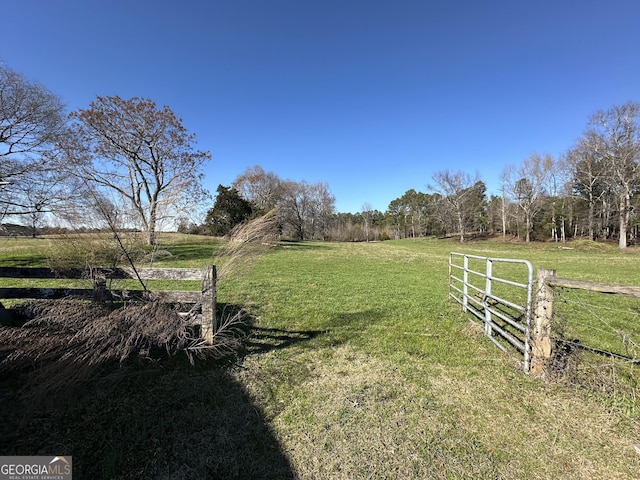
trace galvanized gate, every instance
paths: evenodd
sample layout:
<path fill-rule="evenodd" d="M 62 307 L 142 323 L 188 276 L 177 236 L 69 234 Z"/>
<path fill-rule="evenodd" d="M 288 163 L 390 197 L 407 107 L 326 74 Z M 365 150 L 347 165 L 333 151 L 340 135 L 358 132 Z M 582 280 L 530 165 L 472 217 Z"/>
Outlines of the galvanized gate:
<path fill-rule="evenodd" d="M 449 258 L 449 296 L 461 304 L 464 311 L 470 313 L 484 324 L 484 333 L 502 350 L 508 353 L 515 351 L 524 371 L 528 373 L 530 366 L 530 332 L 532 309 L 533 268 L 531 263 L 525 260 L 494 258 L 451 252 Z"/>

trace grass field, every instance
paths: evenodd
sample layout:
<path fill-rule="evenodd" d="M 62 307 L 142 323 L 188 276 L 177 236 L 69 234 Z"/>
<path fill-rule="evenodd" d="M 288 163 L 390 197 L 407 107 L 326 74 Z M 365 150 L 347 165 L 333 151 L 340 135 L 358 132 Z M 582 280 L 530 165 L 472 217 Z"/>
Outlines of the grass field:
<path fill-rule="evenodd" d="M 622 254 L 614 246 L 575 243 L 559 249 L 557 244 L 521 245 L 488 241 L 464 244 L 433 240 L 379 242 L 374 244 L 284 243 L 259 251 L 225 272 L 218 285 L 218 299 L 222 307 L 242 306 L 255 320 L 244 350 L 233 361 L 193 366 L 180 358 L 142 365 L 119 376 L 117 369 L 105 373 L 105 378 L 78 391 L 68 391 L 42 404 L 23 404 L 14 394 L 19 381 L 3 377 L 0 388 L 3 404 L 0 450 L 3 454 L 72 454 L 77 478 L 256 478 L 347 479 L 376 478 L 563 479 L 587 478 L 640 479 L 640 400 L 609 390 L 600 391 L 565 382 L 550 383 L 524 375 L 511 360 L 484 338 L 447 296 L 448 253 L 453 250 L 485 256 L 529 259 L 536 268 L 554 268 L 561 277 L 639 285 L 640 251 L 632 249 Z M 196 266 L 211 262 L 221 243 L 206 237 L 165 236 L 162 248 L 174 255 L 157 262 L 156 266 Z M 0 239 L 0 265 L 45 265 L 51 240 Z"/>

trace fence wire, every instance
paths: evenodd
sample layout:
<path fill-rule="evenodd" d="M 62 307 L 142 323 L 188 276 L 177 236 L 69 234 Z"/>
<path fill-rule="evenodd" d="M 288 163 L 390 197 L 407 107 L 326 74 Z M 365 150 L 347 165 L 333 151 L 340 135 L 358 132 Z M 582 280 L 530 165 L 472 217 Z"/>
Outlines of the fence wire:
<path fill-rule="evenodd" d="M 631 415 L 640 417 L 640 299 L 595 292 L 559 287 L 554 287 L 554 295 L 552 335 L 554 350 L 549 372 L 554 377 L 589 389 L 608 394 L 611 401 L 621 406 Z"/>
<path fill-rule="evenodd" d="M 595 353 L 633 363 L 640 363 L 640 299 L 613 296 L 607 294 L 557 287 L 554 290 L 554 329 L 556 340 L 564 344 L 568 344 L 576 348 L 587 349 Z"/>

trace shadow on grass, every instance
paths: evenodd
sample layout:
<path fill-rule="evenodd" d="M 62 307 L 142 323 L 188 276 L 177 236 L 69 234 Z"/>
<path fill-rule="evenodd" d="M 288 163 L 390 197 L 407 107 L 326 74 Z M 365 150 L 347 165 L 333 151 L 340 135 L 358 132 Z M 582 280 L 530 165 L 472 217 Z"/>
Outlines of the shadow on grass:
<path fill-rule="evenodd" d="M 46 265 L 47 259 L 44 254 L 36 254 L 30 253 L 20 254 L 16 254 L 12 252 L 10 258 L 3 258 L 0 254 L 0 266 L 5 267 L 32 267 L 37 266 Z"/>
<path fill-rule="evenodd" d="M 218 302 L 216 315 L 219 322 L 231 317 L 242 318 L 243 325 L 240 329 L 244 337 L 242 342 L 243 346 L 238 353 L 239 358 L 266 353 L 275 350 L 283 349 L 299 343 L 309 341 L 328 332 L 320 330 L 309 330 L 303 331 L 261 327 L 256 325 L 257 321 L 256 317 L 242 308 L 242 306 L 235 304 Z"/>
<path fill-rule="evenodd" d="M 312 249 L 326 249 L 331 247 L 320 242 L 305 241 L 287 240 L 280 240 L 277 245 L 282 248 L 303 249 L 307 250 Z"/>
<path fill-rule="evenodd" d="M 389 316 L 384 311 L 372 309 L 354 312 L 343 312 L 338 314 L 331 318 L 330 322 L 332 327 L 332 333 L 334 337 L 334 344 L 343 343 L 360 336 L 365 333 L 367 329 L 374 325 L 378 324 Z"/>
<path fill-rule="evenodd" d="M 298 331 L 269 328 L 252 327 L 246 341 L 244 342 L 245 346 L 243 356 L 255 355 L 285 348 L 301 342 L 305 342 L 313 339 L 327 332 L 321 331 Z"/>
<path fill-rule="evenodd" d="M 278 441 L 269 427 L 259 406 L 255 405 L 243 387 L 224 369 L 193 368 L 186 365 L 177 367 L 158 364 L 154 367 L 117 376 L 117 381 L 103 380 L 90 388 L 73 404 L 64 401 L 59 408 L 36 409 L 16 401 L 8 402 L 5 394 L 1 413 L 0 450 L 5 455 L 37 455 L 52 454 L 73 456 L 76 478 L 161 479 L 251 479 L 255 478 L 276 479 L 296 478 Z"/>
<path fill-rule="evenodd" d="M 221 247 L 221 243 L 214 238 L 210 244 L 203 243 L 195 244 L 179 244 L 169 245 L 165 248 L 180 261 L 191 261 L 200 260 L 204 263 L 210 263 L 213 256 Z"/>
<path fill-rule="evenodd" d="M 311 347 L 335 347 L 360 337 L 365 334 L 368 328 L 378 323 L 386 318 L 384 312 L 372 310 L 340 313 L 331 318 L 318 329 L 312 330 L 291 330 L 275 328 L 264 328 L 252 326 L 247 334 L 246 347 L 241 356 L 255 355 L 281 349 L 315 340 Z"/>
<path fill-rule="evenodd" d="M 260 405 L 256 404 L 235 375 L 236 371 L 225 361 L 198 361 L 192 366 L 184 354 L 152 361 L 135 358 L 123 364 L 114 362 L 100 366 L 100 374 L 85 382 L 57 389 L 46 400 L 34 402 L 28 388 L 38 389 L 33 383 L 39 369 L 22 369 L 13 375 L 0 377 L 0 398 L 4 406 L 0 411 L 0 451 L 4 455 L 73 455 L 74 473 L 77 478 L 116 479 L 294 479 L 296 475 L 276 436 L 271 429 Z M 313 337 L 313 332 L 285 332 L 272 329 L 255 329 L 247 351 L 255 354 L 287 346 Z M 1 361 L 6 361 L 10 354 L 0 338 Z M 67 367 L 70 377 L 77 364 L 69 362 Z"/>

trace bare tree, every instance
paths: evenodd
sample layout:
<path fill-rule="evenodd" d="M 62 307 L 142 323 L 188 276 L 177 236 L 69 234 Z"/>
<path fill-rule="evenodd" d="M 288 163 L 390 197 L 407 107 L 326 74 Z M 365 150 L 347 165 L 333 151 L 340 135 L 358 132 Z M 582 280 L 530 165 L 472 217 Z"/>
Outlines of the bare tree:
<path fill-rule="evenodd" d="M 503 239 L 506 238 L 507 224 L 507 194 L 508 186 L 510 179 L 513 175 L 514 165 L 507 165 L 503 170 L 500 175 L 501 185 L 501 210 L 502 232 Z"/>
<path fill-rule="evenodd" d="M 334 212 L 334 204 L 335 200 L 326 183 L 321 183 L 310 184 L 305 181 L 298 182 L 292 181 L 285 181 L 281 183 L 283 195 L 276 207 L 282 225 L 290 228 L 292 236 L 299 240 L 310 239 L 316 237 L 325 238 L 328 231 L 330 218 Z"/>
<path fill-rule="evenodd" d="M 574 195 L 585 200 L 588 206 L 587 221 L 588 235 L 591 240 L 595 240 L 597 235 L 595 230 L 596 206 L 604 201 L 609 191 L 607 180 L 610 176 L 607 171 L 607 165 L 599 154 L 598 156 L 592 145 L 596 143 L 592 133 L 588 133 L 571 149 L 565 154 L 565 160 L 571 170 L 572 180 L 572 188 Z"/>
<path fill-rule="evenodd" d="M 7 160 L 11 158 L 17 161 L 24 159 L 26 155 L 37 154 L 49 150 L 59 137 L 64 127 L 63 107 L 59 98 L 40 85 L 26 80 L 23 76 L 0 63 L 0 157 L 2 161 L 2 170 L 7 166 Z M 8 175 L 5 171 L 0 170 L 0 176 L 6 179 Z"/>
<path fill-rule="evenodd" d="M 364 221 L 364 226 L 365 236 L 366 242 L 369 242 L 369 238 L 371 225 L 371 219 L 373 211 L 373 207 L 369 202 L 365 202 L 361 207 L 361 211 L 362 217 Z"/>
<path fill-rule="evenodd" d="M 5 215 L 20 215 L 25 213 L 27 201 L 21 196 L 25 187 L 24 176 L 33 171 L 49 168 L 46 156 L 54 147 L 64 129 L 65 123 L 63 106 L 58 97 L 39 84 L 27 80 L 20 74 L 0 63 L 0 219 Z M 18 184 L 23 185 L 17 189 Z"/>
<path fill-rule="evenodd" d="M 273 209 L 281 199 L 283 194 L 283 181 L 275 174 L 271 172 L 266 172 L 259 166 L 255 166 L 249 168 L 235 179 L 232 185 L 240 194 L 244 198 L 253 203 L 258 210 L 263 213 Z"/>
<path fill-rule="evenodd" d="M 289 226 L 293 229 L 293 236 L 299 240 L 303 240 L 307 238 L 307 220 L 311 217 L 312 201 L 310 191 L 306 182 L 284 181 L 283 186 L 284 195 L 278 206 L 278 211 L 283 223 Z"/>
<path fill-rule="evenodd" d="M 99 97 L 85 110 L 79 110 L 71 114 L 75 136 L 79 144 L 75 145 L 73 166 L 76 173 L 98 189 L 105 188 L 116 192 L 123 201 L 135 212 L 149 244 L 155 244 L 156 229 L 160 220 L 186 203 L 203 199 L 205 194 L 202 184 L 201 166 L 210 159 L 210 153 L 194 150 L 195 135 L 187 133 L 180 119 L 166 106 L 160 109 L 149 99 L 134 98 L 127 100 L 115 97 Z"/>
<path fill-rule="evenodd" d="M 640 185 L 640 104 L 629 102 L 622 105 L 612 107 L 605 111 L 599 111 L 591 117 L 585 136 L 593 153 L 605 163 L 608 176 L 608 187 L 615 196 L 618 204 L 619 242 L 619 248 L 624 250 L 627 246 L 627 238 L 632 212 L 632 198 L 638 192 Z"/>
<path fill-rule="evenodd" d="M 525 236 L 526 242 L 530 242 L 534 218 L 542 207 L 542 199 L 546 192 L 546 188 L 549 176 L 554 168 L 554 162 L 552 157 L 548 153 L 542 156 L 536 153 L 532 153 L 529 157 L 526 158 L 518 168 L 507 166 L 503 172 L 503 177 L 506 179 L 510 193 L 513 197 L 519 208 L 523 212 L 525 224 Z"/>
<path fill-rule="evenodd" d="M 324 182 L 319 182 L 311 185 L 314 206 L 313 209 L 313 217 L 312 221 L 314 226 L 313 230 L 322 240 L 326 240 L 335 211 L 335 197 L 330 191 L 328 184 Z"/>
<path fill-rule="evenodd" d="M 281 180 L 274 172 L 265 172 L 259 165 L 249 168 L 235 179 L 232 185 L 243 198 L 251 202 L 258 212 L 266 212 L 276 208 L 279 228 L 282 232 L 300 240 L 315 238 L 326 239 L 329 234 L 335 211 L 335 197 L 331 194 L 328 184 L 323 182 L 311 183 L 304 181 Z"/>
<path fill-rule="evenodd" d="M 551 165 L 548 173 L 543 180 L 545 184 L 543 188 L 550 197 L 551 215 L 551 236 L 554 241 L 566 241 L 565 230 L 565 205 L 566 195 L 563 195 L 568 192 L 568 187 L 570 175 L 570 170 L 568 164 L 563 157 L 557 160 L 551 159 Z"/>
<path fill-rule="evenodd" d="M 14 187 L 20 203 L 14 203 L 15 207 L 21 210 L 16 210 L 31 228 L 33 237 L 37 236 L 37 230 L 45 224 L 47 218 L 57 217 L 62 218 L 66 216 L 66 211 L 78 200 L 77 196 L 78 190 L 74 189 L 69 180 L 62 171 L 54 169 L 35 169 L 26 173 Z"/>
<path fill-rule="evenodd" d="M 477 175 L 473 177 L 463 172 L 440 171 L 435 173 L 432 178 L 436 183 L 435 191 L 442 195 L 442 200 L 452 209 L 457 221 L 457 226 L 460 237 L 460 242 L 464 242 L 469 211 L 474 209 L 478 206 L 467 201 L 469 197 L 474 196 L 475 191 L 473 187 L 480 182 Z M 434 187 L 427 187 L 434 190 Z"/>

